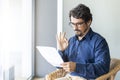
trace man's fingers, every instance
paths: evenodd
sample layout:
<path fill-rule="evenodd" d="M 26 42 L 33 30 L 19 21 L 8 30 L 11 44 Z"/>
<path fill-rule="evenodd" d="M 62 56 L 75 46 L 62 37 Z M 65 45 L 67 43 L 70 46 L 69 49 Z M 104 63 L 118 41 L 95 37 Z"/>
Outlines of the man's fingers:
<path fill-rule="evenodd" d="M 67 46 L 68 46 L 68 41 L 66 37 L 64 40 L 65 41 Z"/>
<path fill-rule="evenodd" d="M 70 62 L 64 62 L 66 63 L 62 63 L 61 65 L 66 72 L 71 72 L 72 70 L 71 65 L 70 67 Z"/>
<path fill-rule="evenodd" d="M 59 38 L 60 42 L 62 39 L 62 33 L 60 31 Z"/>
<path fill-rule="evenodd" d="M 63 39 L 67 38 L 65 37 L 66 33 L 67 32 L 64 32 L 63 35 Z"/>
<path fill-rule="evenodd" d="M 66 63 L 62 63 L 61 65 L 65 71 L 70 72 L 75 70 L 75 68 L 76 64 L 73 62 L 64 62 Z"/>
<path fill-rule="evenodd" d="M 66 68 L 70 67 L 68 62 L 64 62 L 66 63 L 62 63 L 61 66 Z"/>
<path fill-rule="evenodd" d="M 58 33 L 56 38 L 58 38 L 56 39 L 62 42 L 66 41 L 67 40 L 66 36 L 65 38 L 66 32 L 61 33 L 60 31 L 59 35 Z"/>
<path fill-rule="evenodd" d="M 61 33 L 60 31 L 60 40 L 64 40 L 66 33 L 66 32 Z"/>

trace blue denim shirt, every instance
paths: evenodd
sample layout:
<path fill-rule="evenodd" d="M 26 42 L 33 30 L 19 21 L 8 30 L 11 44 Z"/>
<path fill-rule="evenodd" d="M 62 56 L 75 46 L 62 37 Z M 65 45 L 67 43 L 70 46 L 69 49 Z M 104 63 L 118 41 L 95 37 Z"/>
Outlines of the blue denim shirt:
<path fill-rule="evenodd" d="M 71 76 L 72 75 L 83 77 L 87 79 L 94 79 L 108 72 L 109 71 L 110 61 L 110 56 L 109 49 L 108 45 L 106 41 L 102 36 L 97 33 L 93 32 L 91 28 L 90 29 L 83 39 L 82 40 L 78 40 L 77 36 L 74 36 L 69 39 L 69 44 L 68 48 L 64 51 L 59 51 L 59 53 L 64 61 L 67 62 L 69 61 L 76 62 L 76 70 L 73 72 L 71 72 Z"/>

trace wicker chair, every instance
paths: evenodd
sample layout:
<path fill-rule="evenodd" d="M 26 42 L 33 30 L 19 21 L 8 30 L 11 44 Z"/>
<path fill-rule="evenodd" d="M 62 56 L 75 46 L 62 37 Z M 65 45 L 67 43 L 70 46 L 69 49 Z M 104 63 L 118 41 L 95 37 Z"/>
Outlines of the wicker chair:
<path fill-rule="evenodd" d="M 112 58 L 111 61 L 110 67 L 110 71 L 108 73 L 101 76 L 95 79 L 98 80 L 114 80 L 115 78 L 115 76 L 120 69 L 120 60 L 118 59 Z M 57 78 L 64 77 L 67 73 L 62 69 L 57 69 L 57 70 L 50 73 L 51 74 L 46 75 L 45 80 L 55 80 Z"/>

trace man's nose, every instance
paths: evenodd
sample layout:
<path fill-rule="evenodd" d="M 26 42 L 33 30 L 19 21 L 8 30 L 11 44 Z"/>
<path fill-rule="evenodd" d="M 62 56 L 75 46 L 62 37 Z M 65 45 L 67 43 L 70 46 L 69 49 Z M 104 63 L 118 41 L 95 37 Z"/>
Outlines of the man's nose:
<path fill-rule="evenodd" d="M 78 29 L 77 25 L 73 25 L 75 26 L 73 27 L 74 29 Z"/>

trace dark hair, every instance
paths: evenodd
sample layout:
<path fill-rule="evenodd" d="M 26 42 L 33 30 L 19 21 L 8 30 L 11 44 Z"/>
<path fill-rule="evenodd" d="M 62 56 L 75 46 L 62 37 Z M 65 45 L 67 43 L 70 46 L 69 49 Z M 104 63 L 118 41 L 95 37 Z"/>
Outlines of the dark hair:
<path fill-rule="evenodd" d="M 71 10 L 70 9 L 69 16 L 69 17 L 71 21 L 71 16 L 73 16 L 73 17 L 78 19 L 81 18 L 86 22 L 89 22 L 87 21 L 92 20 L 92 15 L 89 8 L 83 4 L 80 4 L 74 8 Z"/>

